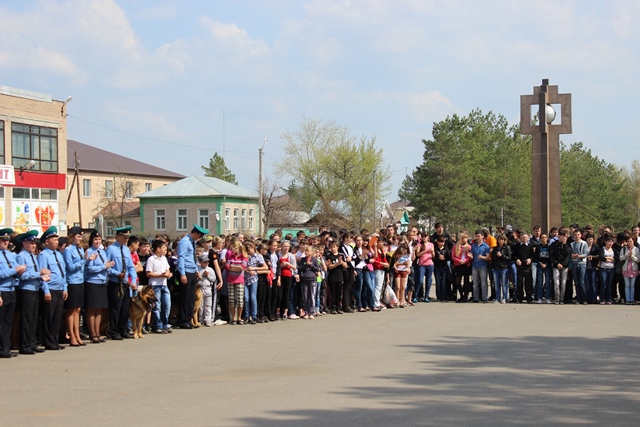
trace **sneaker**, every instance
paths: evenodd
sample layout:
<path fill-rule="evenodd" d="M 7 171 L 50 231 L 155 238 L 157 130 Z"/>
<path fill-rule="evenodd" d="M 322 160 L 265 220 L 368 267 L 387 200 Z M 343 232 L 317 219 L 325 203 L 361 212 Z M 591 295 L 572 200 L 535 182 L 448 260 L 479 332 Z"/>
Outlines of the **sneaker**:
<path fill-rule="evenodd" d="M 221 319 L 217 319 L 217 320 L 213 322 L 214 327 L 215 326 L 219 326 L 227 324 L 227 322 Z"/>
<path fill-rule="evenodd" d="M 253 318 L 251 318 L 249 322 L 250 324 L 255 325 L 257 323 L 255 319 Z"/>
<path fill-rule="evenodd" d="M 546 302 L 548 304 L 552 304 L 552 301 L 549 299 L 547 299 Z"/>
<path fill-rule="evenodd" d="M 312 314 L 308 316 L 308 319 L 313 319 L 316 317 Z"/>
<path fill-rule="evenodd" d="M 157 334 L 165 334 L 167 333 L 166 330 L 162 329 L 155 329 L 153 332 Z"/>
<path fill-rule="evenodd" d="M 538 299 L 537 302 L 537 304 L 542 304 L 543 300 L 542 302 L 542 299 Z"/>
<path fill-rule="evenodd" d="M 289 318 L 289 319 L 293 320 L 301 318 L 298 316 L 294 313 L 295 314 L 292 314 L 288 316 Z"/>
<path fill-rule="evenodd" d="M 337 314 L 343 314 L 343 311 L 340 309 L 338 309 L 337 312 Z"/>
<path fill-rule="evenodd" d="M 499 302 L 501 302 L 501 304 L 506 304 L 506 299 L 503 299 Z"/>
<path fill-rule="evenodd" d="M 335 309 L 332 309 L 330 312 L 330 314 L 334 315 L 338 313 L 337 312 Z"/>
<path fill-rule="evenodd" d="M 309 319 L 309 315 L 304 314 L 306 315 L 302 316 L 303 319 Z"/>

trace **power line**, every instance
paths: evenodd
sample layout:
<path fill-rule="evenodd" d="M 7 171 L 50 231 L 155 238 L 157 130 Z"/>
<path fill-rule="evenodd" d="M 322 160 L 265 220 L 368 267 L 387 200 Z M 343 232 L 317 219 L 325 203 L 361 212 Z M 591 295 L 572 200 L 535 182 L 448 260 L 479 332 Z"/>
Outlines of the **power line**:
<path fill-rule="evenodd" d="M 85 119 L 80 118 L 76 116 L 70 114 L 67 116 L 81 121 L 87 123 L 116 132 L 139 138 L 155 142 L 158 142 L 170 145 L 178 146 L 182 147 L 198 149 L 202 150 L 211 151 L 212 149 L 211 147 L 207 147 L 195 146 L 184 144 L 168 141 L 146 136 L 133 133 L 90 121 Z M 235 151 L 225 150 L 234 153 L 254 153 L 251 151 Z"/>

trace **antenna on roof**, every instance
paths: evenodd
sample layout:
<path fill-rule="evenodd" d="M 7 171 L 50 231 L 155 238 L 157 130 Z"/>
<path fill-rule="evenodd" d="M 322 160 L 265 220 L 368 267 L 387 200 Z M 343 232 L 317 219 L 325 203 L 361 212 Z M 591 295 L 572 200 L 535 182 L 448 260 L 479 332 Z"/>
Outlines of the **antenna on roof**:
<path fill-rule="evenodd" d="M 226 145 L 225 142 L 225 118 L 224 109 L 222 112 L 223 123 L 222 124 L 222 135 L 223 141 L 222 139 L 223 145 L 222 155 L 223 161 L 227 160 L 225 158 Z"/>

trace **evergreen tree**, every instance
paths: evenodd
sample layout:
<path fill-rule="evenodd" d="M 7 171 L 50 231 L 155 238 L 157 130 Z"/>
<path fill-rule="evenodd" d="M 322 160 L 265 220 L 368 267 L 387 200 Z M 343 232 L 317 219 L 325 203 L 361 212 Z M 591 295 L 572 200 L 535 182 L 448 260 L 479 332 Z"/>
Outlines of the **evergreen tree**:
<path fill-rule="evenodd" d="M 205 176 L 217 178 L 226 181 L 235 185 L 239 184 L 238 183 L 235 176 L 227 167 L 225 163 L 224 158 L 215 152 L 213 156 L 210 160 L 208 166 L 201 166 L 201 169 L 205 172 Z"/>

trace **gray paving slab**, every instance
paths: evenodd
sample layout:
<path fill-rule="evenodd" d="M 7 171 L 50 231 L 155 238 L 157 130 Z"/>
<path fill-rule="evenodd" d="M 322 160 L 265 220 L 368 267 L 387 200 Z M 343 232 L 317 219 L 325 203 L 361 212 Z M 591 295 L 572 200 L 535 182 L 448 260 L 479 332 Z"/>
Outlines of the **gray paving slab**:
<path fill-rule="evenodd" d="M 148 335 L 143 339 L 107 343 L 32 356 L 24 356 L 0 362 L 2 425 L 128 426 L 132 425 L 265 426 L 421 425 L 638 425 L 640 421 L 639 325 L 640 306 L 572 306 L 423 303 L 413 307 L 376 313 L 359 313 L 257 325 L 210 327 L 164 335 Z"/>

